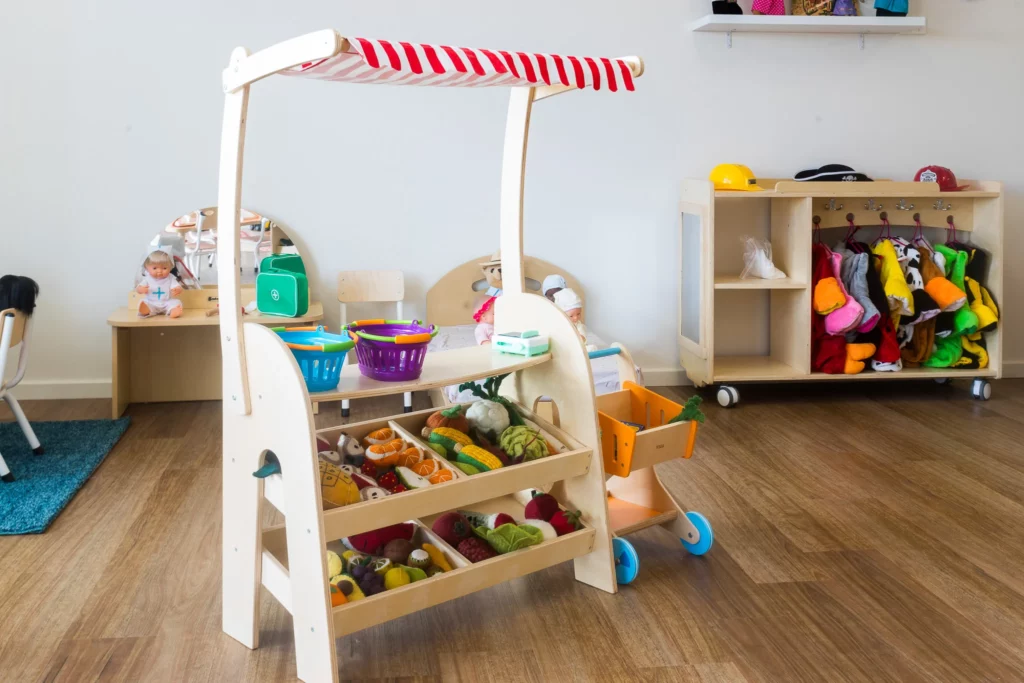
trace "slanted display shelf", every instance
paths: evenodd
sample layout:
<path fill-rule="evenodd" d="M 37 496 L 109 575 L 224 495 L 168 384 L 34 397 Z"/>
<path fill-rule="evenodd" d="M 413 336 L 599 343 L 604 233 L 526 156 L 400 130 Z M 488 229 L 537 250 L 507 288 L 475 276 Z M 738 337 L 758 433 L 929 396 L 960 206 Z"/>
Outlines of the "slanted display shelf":
<path fill-rule="evenodd" d="M 919 35 L 927 33 L 927 19 L 921 16 L 893 17 L 860 16 L 856 17 L 824 16 L 810 16 L 724 15 L 708 14 L 690 23 L 689 30 L 697 32 L 718 32 L 727 34 L 727 44 L 730 48 L 732 32 L 789 33 L 812 33 L 816 34 L 835 33 L 859 34 L 862 48 L 865 34 L 888 34 Z"/>

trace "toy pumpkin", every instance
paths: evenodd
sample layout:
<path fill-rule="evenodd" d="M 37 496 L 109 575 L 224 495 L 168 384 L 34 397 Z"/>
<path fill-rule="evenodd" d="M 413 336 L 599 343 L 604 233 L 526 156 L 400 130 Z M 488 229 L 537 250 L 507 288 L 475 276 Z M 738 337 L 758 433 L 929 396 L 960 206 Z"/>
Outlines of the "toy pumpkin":
<path fill-rule="evenodd" d="M 436 411 L 427 418 L 426 424 L 421 433 L 424 438 L 429 438 L 433 429 L 447 427 L 463 433 L 468 433 L 469 429 L 469 423 L 463 412 L 463 408 L 459 405 L 455 405 L 443 410 Z"/>

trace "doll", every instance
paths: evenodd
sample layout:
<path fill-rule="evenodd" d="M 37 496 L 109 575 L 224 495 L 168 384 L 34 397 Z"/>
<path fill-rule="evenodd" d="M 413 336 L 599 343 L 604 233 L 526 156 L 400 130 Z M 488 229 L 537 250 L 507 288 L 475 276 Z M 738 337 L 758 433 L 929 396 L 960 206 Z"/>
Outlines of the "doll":
<path fill-rule="evenodd" d="M 545 277 L 541 287 L 541 291 L 544 296 L 553 302 L 556 293 L 567 287 L 565 279 L 561 275 L 553 274 Z"/>
<path fill-rule="evenodd" d="M 500 255 L 500 251 L 494 253 L 490 261 L 480 264 L 483 275 L 488 285 L 487 296 L 492 297 L 500 296 L 502 293 L 502 273 Z"/>
<path fill-rule="evenodd" d="M 27 316 L 31 316 L 36 306 L 36 299 L 39 293 L 39 285 L 28 276 L 5 275 L 0 278 L 0 311 L 12 308 L 19 311 Z M 4 378 L 0 376 L 0 384 Z"/>
<path fill-rule="evenodd" d="M 554 294 L 554 303 L 563 311 L 573 324 L 577 332 L 584 343 L 588 351 L 596 350 L 596 345 L 586 344 L 587 336 L 587 331 L 585 326 L 581 319 L 582 315 L 582 301 L 579 295 L 575 291 L 570 288 L 564 288 Z"/>
<path fill-rule="evenodd" d="M 161 313 L 173 318 L 178 318 L 183 312 L 182 302 L 176 298 L 182 291 L 181 283 L 172 275 L 173 261 L 165 251 L 155 250 L 147 256 L 143 264 L 143 273 L 135 289 L 142 297 L 138 303 L 138 316 L 147 317 Z"/>
<path fill-rule="evenodd" d="M 784 0 L 754 0 L 752 7 L 752 13 L 756 15 L 786 15 L 785 3 Z"/>
<path fill-rule="evenodd" d="M 496 297 L 491 295 L 479 308 L 473 316 L 474 320 L 478 323 L 475 329 L 475 338 L 478 345 L 490 344 L 495 331 L 494 320 L 494 305 Z"/>

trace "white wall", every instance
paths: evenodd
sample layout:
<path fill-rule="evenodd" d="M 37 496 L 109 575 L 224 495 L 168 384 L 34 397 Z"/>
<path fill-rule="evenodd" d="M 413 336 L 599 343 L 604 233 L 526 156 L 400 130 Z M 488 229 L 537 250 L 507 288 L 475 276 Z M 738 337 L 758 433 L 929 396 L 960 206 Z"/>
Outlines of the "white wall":
<path fill-rule="evenodd" d="M 77 3 L 63 0 L 51 3 L 7 3 L 0 29 L 0 204 L 4 221 L 0 271 L 34 276 L 43 288 L 30 379 L 62 395 L 102 395 L 110 389 L 108 311 L 122 304 L 143 244 L 169 219 L 196 207 L 215 203 L 221 99 L 219 73 L 234 45 L 255 48 L 326 26 L 356 35 L 478 46 L 595 55 L 641 54 L 648 66 L 635 94 L 585 93 L 539 104 L 531 137 L 526 212 L 527 253 L 561 264 L 584 282 L 588 295 L 588 321 L 605 336 L 625 341 L 648 370 L 675 370 L 677 183 L 681 177 L 702 176 L 718 161 L 742 161 L 764 176 L 787 176 L 806 166 L 840 161 L 881 177 L 909 178 L 919 166 L 940 162 L 965 177 L 1001 179 L 1007 183 L 1007 258 L 1024 254 L 1024 147 L 1021 134 L 1024 4 L 1018 0 L 929 0 L 927 36 L 869 36 L 862 52 L 855 36 L 738 35 L 728 50 L 722 34 L 690 34 L 685 25 L 708 10 L 710 1 L 523 0 L 513 6 L 461 0 L 440 3 L 384 1 L 283 3 L 276 0 Z M 411 312 L 422 312 L 425 290 L 453 265 L 496 248 L 499 165 L 507 92 L 350 86 L 281 79 L 259 84 L 251 97 L 244 203 L 289 225 L 309 258 L 314 284 L 325 301 L 334 291 L 335 274 L 342 269 L 398 267 L 407 273 Z M 1024 305 L 1019 297 L 1006 302 L 1007 360 L 1024 367 Z M 1007 292 L 1024 290 L 1020 268 L 1009 270 Z"/>

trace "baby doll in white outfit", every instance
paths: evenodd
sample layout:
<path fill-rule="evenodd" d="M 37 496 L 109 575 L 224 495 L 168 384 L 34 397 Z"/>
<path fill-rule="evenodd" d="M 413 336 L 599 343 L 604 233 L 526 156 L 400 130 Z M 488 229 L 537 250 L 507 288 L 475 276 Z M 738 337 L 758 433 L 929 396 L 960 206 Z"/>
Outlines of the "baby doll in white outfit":
<path fill-rule="evenodd" d="M 177 318 L 182 314 L 183 308 L 182 303 L 176 298 L 182 291 L 181 283 L 171 274 L 173 262 L 169 254 L 158 250 L 150 253 L 145 260 L 143 266 L 144 271 L 136 288 L 136 292 L 144 297 L 139 301 L 138 316 L 145 317 L 160 314 L 164 314 L 172 318 Z"/>
<path fill-rule="evenodd" d="M 596 350 L 596 345 L 586 344 L 587 336 L 587 331 L 585 326 L 581 319 L 583 302 L 580 297 L 575 291 L 570 288 L 565 288 L 558 291 L 554 294 L 554 302 L 567 316 L 574 325 L 579 335 L 583 341 L 588 351 Z"/>

